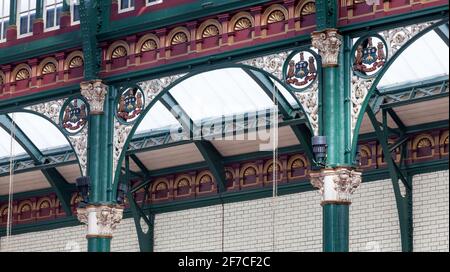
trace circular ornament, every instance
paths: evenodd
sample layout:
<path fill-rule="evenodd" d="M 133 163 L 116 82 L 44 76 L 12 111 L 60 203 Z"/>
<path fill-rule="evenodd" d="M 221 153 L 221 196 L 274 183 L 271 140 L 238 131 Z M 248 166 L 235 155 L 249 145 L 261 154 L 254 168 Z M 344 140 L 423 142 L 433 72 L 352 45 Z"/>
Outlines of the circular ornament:
<path fill-rule="evenodd" d="M 372 36 L 359 39 L 355 46 L 354 50 L 354 54 L 353 69 L 358 75 L 365 77 L 372 77 L 376 75 L 381 69 L 385 64 L 387 60 L 387 47 L 385 41 L 381 37 L 377 36 Z"/>
<path fill-rule="evenodd" d="M 131 123 L 135 121 L 140 115 L 144 109 L 145 105 L 145 99 L 144 94 L 140 88 L 136 86 L 126 88 L 124 91 L 123 91 L 118 99 L 116 110 L 116 115 L 119 120 L 126 123 Z"/>
<path fill-rule="evenodd" d="M 317 69 L 318 65 L 317 60 L 315 56 L 312 52 L 305 50 L 292 54 L 285 65 L 284 74 L 285 83 L 296 90 L 300 90 L 308 88 L 317 78 Z"/>
<path fill-rule="evenodd" d="M 87 104 L 83 99 L 79 97 L 74 98 L 70 99 L 65 104 L 62 109 L 62 113 L 60 115 L 60 121 L 61 125 L 66 132 L 70 134 L 76 134 L 82 130 L 88 121 L 88 108 Z"/>

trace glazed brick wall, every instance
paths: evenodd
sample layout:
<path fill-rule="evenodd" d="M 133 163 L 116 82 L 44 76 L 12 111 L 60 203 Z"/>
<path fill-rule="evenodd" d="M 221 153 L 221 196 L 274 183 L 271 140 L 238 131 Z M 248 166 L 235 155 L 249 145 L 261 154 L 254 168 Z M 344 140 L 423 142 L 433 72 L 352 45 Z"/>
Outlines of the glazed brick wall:
<path fill-rule="evenodd" d="M 28 233 L 11 236 L 8 244 L 5 237 L 1 238 L 0 251 L 27 252 L 56 252 L 87 251 L 86 228 L 83 224 L 78 226 L 62 228 L 53 230 Z M 134 223 L 133 219 L 124 219 L 118 226 L 115 232 L 115 236 L 112 241 L 111 248 L 112 251 L 123 251 L 127 252 L 132 251 L 139 251 L 138 240 L 134 228 Z"/>
<path fill-rule="evenodd" d="M 224 214 L 223 251 L 322 251 L 322 216 L 320 202 L 320 197 L 316 191 L 278 197 L 274 205 L 271 198 L 234 203 L 225 205 L 223 212 L 221 205 L 205 208 L 161 214 L 156 217 L 155 236 L 155 251 L 222 251 L 222 214 Z M 350 213 L 350 251 L 401 251 L 400 237 L 395 199 L 389 180 L 364 183 L 354 195 Z M 275 220 L 273 220 L 273 207 L 275 207 Z"/>
<path fill-rule="evenodd" d="M 416 176 L 413 181 L 413 189 L 415 194 L 413 194 L 413 201 L 414 205 L 413 210 L 414 244 L 413 242 L 414 251 L 442 251 L 449 252 L 449 171 L 441 171 L 433 173 Z"/>
<path fill-rule="evenodd" d="M 314 191 L 278 197 L 275 202 L 270 198 L 200 208 L 167 213 L 157 215 L 155 221 L 155 251 L 317 251 L 321 251 L 322 244 L 321 240 L 322 224 L 320 201 L 320 196 Z M 401 247 L 395 198 L 389 180 L 365 183 L 355 192 L 350 212 L 350 251 L 400 251 Z M 414 251 L 449 251 L 449 187 L 448 170 L 414 176 Z M 5 237 L 1 237 L 1 251 L 57 251 L 86 250 L 85 226 L 75 226 L 61 229 L 16 235 L 10 238 L 9 248 L 6 248 Z M 118 226 L 112 244 L 112 251 L 139 251 L 138 243 L 132 219 L 125 219 Z"/>

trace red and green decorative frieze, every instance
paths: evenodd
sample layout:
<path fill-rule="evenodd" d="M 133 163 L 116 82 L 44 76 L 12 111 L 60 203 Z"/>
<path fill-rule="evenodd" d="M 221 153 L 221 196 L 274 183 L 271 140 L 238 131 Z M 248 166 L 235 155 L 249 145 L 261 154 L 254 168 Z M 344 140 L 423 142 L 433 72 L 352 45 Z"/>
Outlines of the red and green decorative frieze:
<path fill-rule="evenodd" d="M 200 200 L 205 197 L 218 195 L 218 188 L 211 172 L 206 168 L 204 169 L 193 169 L 189 171 L 175 171 L 170 175 L 152 177 L 152 182 L 149 188 L 148 205 L 187 200 Z M 273 172 L 274 168 L 271 157 L 263 157 L 258 159 L 242 161 L 225 165 L 227 193 L 231 194 L 267 188 L 272 188 Z M 407 154 L 405 161 L 406 166 L 441 160 L 448 160 L 449 154 L 449 129 L 436 129 L 416 133 L 409 135 Z M 13 200 L 13 225 L 36 223 L 66 217 L 59 201 L 54 193 Z M 309 184 L 310 163 L 303 154 L 294 153 L 280 156 L 278 167 L 278 183 L 281 187 L 286 184 Z M 367 174 L 378 169 L 382 170 L 388 168 L 383 158 L 381 145 L 375 140 L 360 142 L 360 171 Z M 0 226 L 5 226 L 7 221 L 7 201 L 0 203 Z M 72 211 L 75 215 L 78 202 L 82 199 L 74 191 L 70 202 Z M 138 202 L 143 200 L 145 188 L 136 192 L 135 198 Z M 142 180 L 134 179 L 133 184 L 138 185 Z M 400 155 L 397 151 L 395 159 L 400 160 Z M 392 142 L 395 142 L 395 138 L 391 138 Z"/>

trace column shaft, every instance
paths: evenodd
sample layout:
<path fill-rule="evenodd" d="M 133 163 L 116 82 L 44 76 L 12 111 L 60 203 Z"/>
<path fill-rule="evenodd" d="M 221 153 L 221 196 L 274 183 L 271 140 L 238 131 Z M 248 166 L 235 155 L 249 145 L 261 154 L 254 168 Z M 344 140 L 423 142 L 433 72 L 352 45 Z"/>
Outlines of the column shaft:
<path fill-rule="evenodd" d="M 88 251 L 91 252 L 110 252 L 110 250 L 111 238 L 88 238 Z"/>
<path fill-rule="evenodd" d="M 349 204 L 324 204 L 322 210 L 323 208 L 323 252 L 348 252 L 349 248 Z"/>

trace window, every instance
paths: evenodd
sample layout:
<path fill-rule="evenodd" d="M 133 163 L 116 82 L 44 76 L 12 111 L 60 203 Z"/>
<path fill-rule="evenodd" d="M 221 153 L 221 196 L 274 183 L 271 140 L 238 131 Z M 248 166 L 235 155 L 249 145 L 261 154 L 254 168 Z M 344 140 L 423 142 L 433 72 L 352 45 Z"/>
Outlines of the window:
<path fill-rule="evenodd" d="M 36 1 L 34 0 L 18 0 L 18 6 L 17 4 L 18 10 L 18 36 L 21 37 L 32 35 L 33 29 L 33 21 L 35 17 L 36 9 Z"/>
<path fill-rule="evenodd" d="M 135 0 L 119 0 L 119 13 L 125 12 L 129 11 L 134 10 L 135 2 Z"/>
<path fill-rule="evenodd" d="M 79 0 L 71 0 L 70 10 L 71 16 L 71 23 L 72 25 L 77 24 L 81 23 L 80 22 L 79 6 L 80 2 Z"/>
<path fill-rule="evenodd" d="M 8 26 L 9 22 L 9 14 L 10 8 L 9 4 L 10 0 L 0 0 L 0 42 L 2 42 L 6 41 L 6 30 Z"/>
<path fill-rule="evenodd" d="M 163 2 L 163 0 L 146 0 L 146 6 L 149 6 L 159 4 Z"/>
<path fill-rule="evenodd" d="M 62 5 L 63 0 L 45 0 L 44 3 L 44 17 L 45 29 L 48 30 L 53 30 L 58 28 L 60 23 L 60 19 L 62 10 Z"/>

